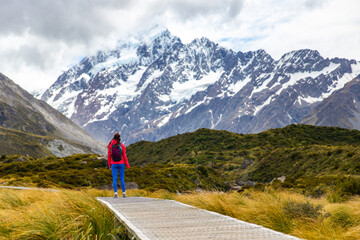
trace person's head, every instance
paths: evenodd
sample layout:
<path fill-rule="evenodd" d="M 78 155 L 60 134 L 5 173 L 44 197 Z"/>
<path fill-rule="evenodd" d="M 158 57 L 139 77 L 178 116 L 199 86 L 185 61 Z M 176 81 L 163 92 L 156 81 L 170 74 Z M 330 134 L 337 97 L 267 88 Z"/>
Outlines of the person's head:
<path fill-rule="evenodd" d="M 114 140 L 118 142 L 119 144 L 121 140 L 121 137 L 119 133 L 115 133 L 113 139 Z M 112 141 L 110 141 L 107 147 L 109 148 L 110 145 Z"/>
<path fill-rule="evenodd" d="M 117 141 L 118 142 L 122 141 L 121 140 L 121 138 L 120 133 L 115 133 L 113 139 Z"/>

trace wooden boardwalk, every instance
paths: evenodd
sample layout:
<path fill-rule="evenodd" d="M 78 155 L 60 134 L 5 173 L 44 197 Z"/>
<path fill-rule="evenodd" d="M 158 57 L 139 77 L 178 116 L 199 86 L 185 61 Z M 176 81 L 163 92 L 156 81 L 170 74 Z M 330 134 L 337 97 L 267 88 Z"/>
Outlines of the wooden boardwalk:
<path fill-rule="evenodd" d="M 295 237 L 271 230 L 261 226 L 249 223 L 216 213 L 204 210 L 171 200 L 166 200 L 138 197 L 118 198 L 106 197 L 96 198 L 108 207 L 114 214 L 116 218 L 126 226 L 133 239 L 150 240 L 209 240 L 213 239 L 220 240 L 248 240 L 252 239 L 263 240 L 277 240 L 300 239 Z"/>
<path fill-rule="evenodd" d="M 54 189 L 38 188 L 30 187 L 26 187 L 10 186 L 0 186 L 0 189 L 9 189 L 24 190 L 32 190 L 45 191 L 49 191 L 58 192 L 59 190 Z"/>

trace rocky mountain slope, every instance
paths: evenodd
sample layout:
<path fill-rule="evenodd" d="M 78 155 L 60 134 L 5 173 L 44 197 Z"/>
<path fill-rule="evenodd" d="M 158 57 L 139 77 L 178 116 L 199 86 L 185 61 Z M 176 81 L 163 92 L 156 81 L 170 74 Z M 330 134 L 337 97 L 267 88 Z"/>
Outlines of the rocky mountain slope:
<path fill-rule="evenodd" d="M 186 45 L 177 37 L 172 35 L 167 29 L 156 27 L 148 31 L 132 37 L 127 41 L 120 42 L 116 49 L 109 51 L 100 51 L 94 56 L 84 58 L 81 62 L 62 74 L 52 86 L 42 95 L 42 99 L 87 130 L 91 135 L 104 142 L 108 141 L 115 131 L 120 131 L 123 139 L 127 144 L 144 139 L 154 141 L 181 133 L 194 131 L 199 128 L 221 129 L 239 133 L 256 133 L 267 129 L 281 127 L 295 123 L 301 123 L 314 109 L 318 105 L 360 74 L 360 63 L 354 60 L 335 58 L 323 58 L 317 51 L 307 49 L 289 52 L 276 61 L 263 50 L 239 52 L 224 48 L 206 38 L 196 39 Z"/>
<path fill-rule="evenodd" d="M 102 145 L 96 141 L 77 125 L 62 114 L 44 102 L 36 99 L 29 93 L 24 90 L 4 75 L 0 73 L 0 154 L 17 154 L 30 155 L 36 157 L 55 155 L 58 156 L 64 156 L 75 153 L 104 153 Z"/>
<path fill-rule="evenodd" d="M 308 124 L 323 126 L 333 126 L 344 127 L 352 129 L 360 129 L 360 75 L 358 77 L 346 84 L 345 87 L 335 92 L 329 97 L 316 106 L 312 112 L 303 121 L 303 123 Z"/>

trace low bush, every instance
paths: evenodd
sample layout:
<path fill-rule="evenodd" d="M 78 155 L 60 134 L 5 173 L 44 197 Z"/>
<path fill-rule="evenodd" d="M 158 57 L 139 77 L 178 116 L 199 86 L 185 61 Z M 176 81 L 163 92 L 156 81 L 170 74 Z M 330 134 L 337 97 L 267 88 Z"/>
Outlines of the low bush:
<path fill-rule="evenodd" d="M 314 205 L 309 202 L 305 202 L 287 201 L 289 202 L 285 202 L 282 209 L 283 209 L 284 214 L 291 217 L 292 218 L 307 218 L 316 219 L 324 215 L 322 213 L 323 206 L 321 205 Z"/>

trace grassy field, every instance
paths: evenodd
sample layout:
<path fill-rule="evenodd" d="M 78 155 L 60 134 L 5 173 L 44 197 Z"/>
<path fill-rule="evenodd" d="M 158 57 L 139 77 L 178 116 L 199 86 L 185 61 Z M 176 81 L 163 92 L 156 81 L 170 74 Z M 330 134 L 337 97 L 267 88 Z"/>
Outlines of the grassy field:
<path fill-rule="evenodd" d="M 360 196 L 353 197 L 343 203 L 333 203 L 325 197 L 315 199 L 296 193 L 283 190 L 268 188 L 263 191 L 247 190 L 243 192 L 209 192 L 181 194 L 176 194 L 163 190 L 152 192 L 144 190 L 133 190 L 127 192 L 129 196 L 142 196 L 167 199 L 173 199 L 191 205 L 257 224 L 282 232 L 305 239 L 360 239 Z M 0 239 L 114 239 L 115 235 L 120 234 L 126 240 L 124 228 L 114 226 L 113 216 L 108 210 L 97 202 L 93 197 L 100 196 L 112 196 L 112 191 L 89 189 L 80 191 L 68 190 L 62 190 L 55 192 L 28 190 L 8 190 L 0 189 Z"/>
<path fill-rule="evenodd" d="M 193 133 L 182 134 L 153 143 L 143 141 L 126 147 L 131 168 L 126 170 L 125 182 L 137 182 L 140 190 L 128 191 L 129 196 L 142 196 L 172 199 L 202 208 L 268 227 L 272 229 L 306 239 L 360 239 L 360 131 L 337 128 L 292 125 L 281 129 L 273 129 L 257 134 L 236 134 L 224 131 L 201 129 Z M 97 155 L 85 154 L 77 154 L 63 158 L 51 157 L 41 158 L 0 155 L 0 185 L 25 186 L 62 189 L 58 192 L 36 191 L 0 190 L 0 239 L 111 239 L 120 232 L 124 236 L 124 229 L 114 226 L 112 214 L 95 200 L 95 196 L 113 196 L 111 191 L 95 189 L 111 186 L 112 178 L 106 161 Z M 248 180 L 256 182 L 255 186 L 243 185 L 238 192 L 228 191 L 232 186 Z M 281 176 L 286 176 L 285 182 L 270 180 Z"/>
<path fill-rule="evenodd" d="M 83 191 L 76 191 L 62 190 L 58 192 L 41 191 L 33 190 L 10 190 L 0 189 L 0 239 L 92 239 L 115 239 L 114 236 L 125 231 L 123 228 L 114 226 L 114 221 L 113 216 L 107 209 L 100 205 L 96 199 L 89 192 Z M 95 193 L 101 197 L 103 193 Z"/>

